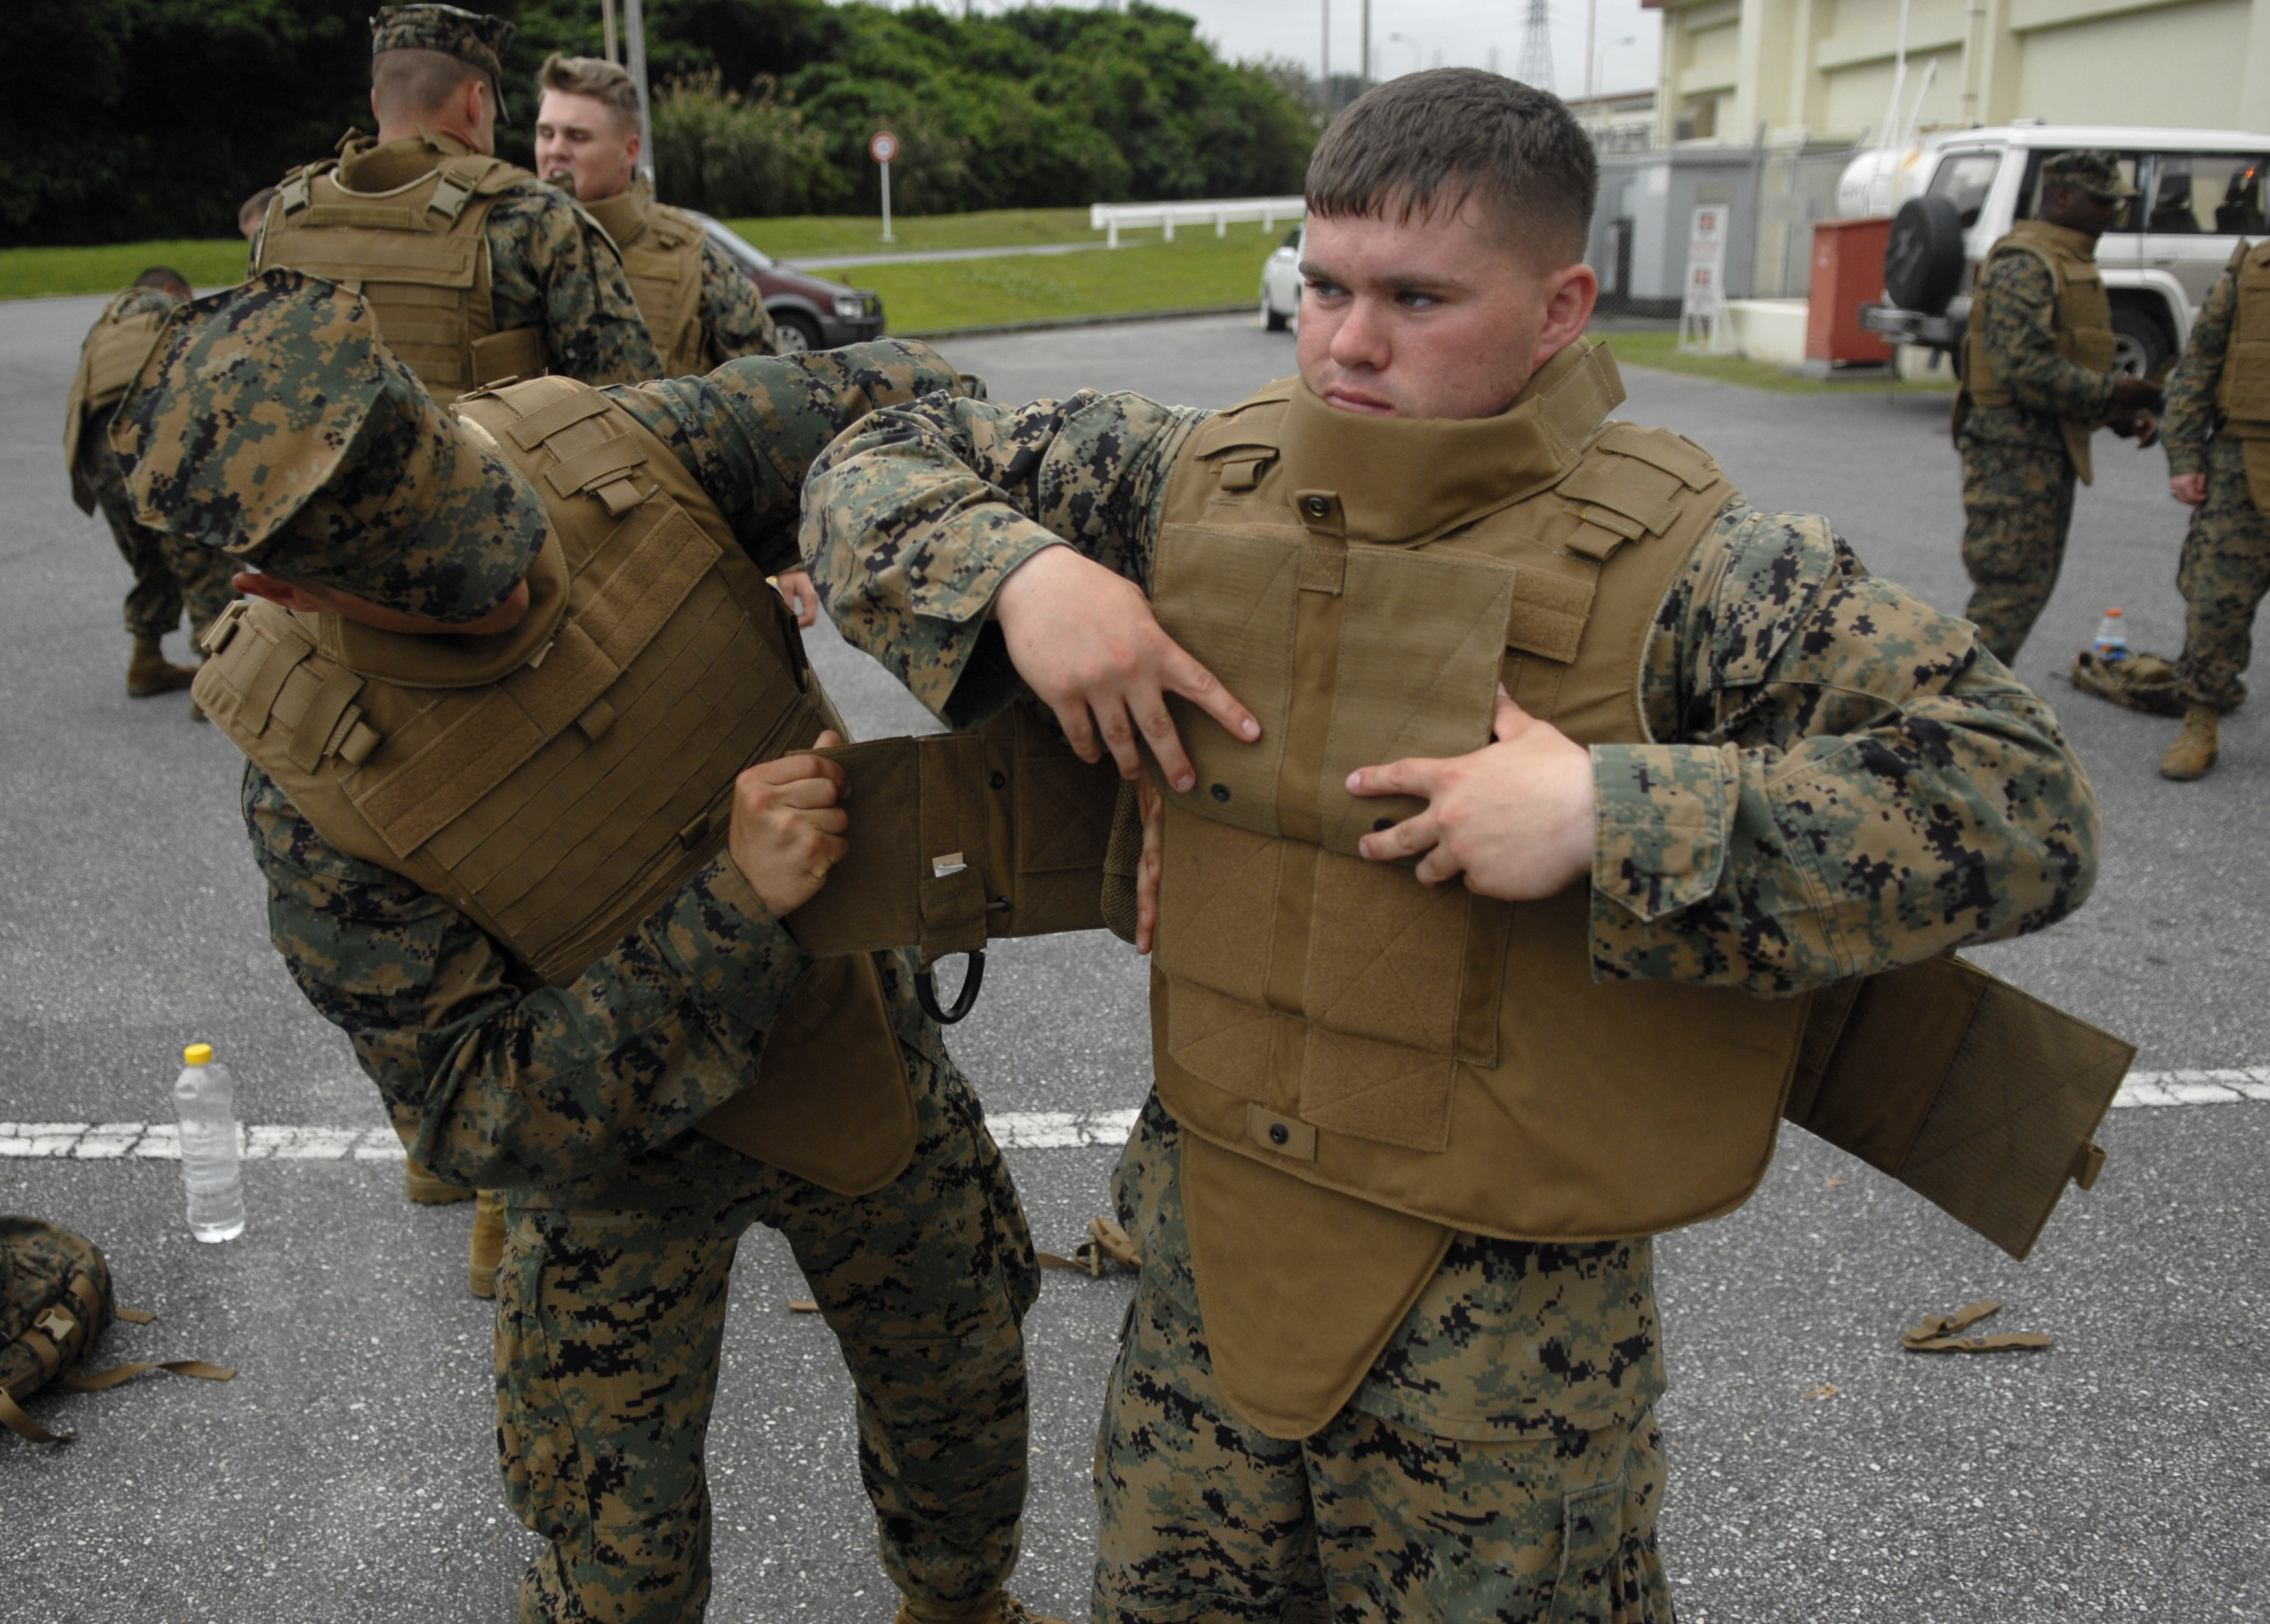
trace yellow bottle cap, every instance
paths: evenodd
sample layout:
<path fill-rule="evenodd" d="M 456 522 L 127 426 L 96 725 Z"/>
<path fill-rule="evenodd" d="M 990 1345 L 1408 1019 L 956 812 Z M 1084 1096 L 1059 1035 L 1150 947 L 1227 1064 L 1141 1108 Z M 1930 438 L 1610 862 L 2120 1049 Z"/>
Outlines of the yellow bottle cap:
<path fill-rule="evenodd" d="M 183 1052 L 184 1061 L 190 1065 L 203 1065 L 210 1063 L 214 1056 L 210 1044 L 197 1043 L 188 1046 Z"/>

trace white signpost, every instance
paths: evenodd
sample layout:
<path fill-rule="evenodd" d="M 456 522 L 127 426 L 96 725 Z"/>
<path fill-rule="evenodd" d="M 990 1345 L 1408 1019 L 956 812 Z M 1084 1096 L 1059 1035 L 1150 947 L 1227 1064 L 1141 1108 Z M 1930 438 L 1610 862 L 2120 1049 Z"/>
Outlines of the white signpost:
<path fill-rule="evenodd" d="M 886 243 L 895 241 L 891 228 L 890 165 L 899 151 L 895 136 L 886 130 L 879 130 L 872 137 L 868 151 L 872 158 L 880 167 L 882 241 Z"/>
<path fill-rule="evenodd" d="M 1724 205 L 1702 205 L 1693 211 L 1688 258 L 1680 312 L 1680 347 L 1717 351 L 1725 339 L 1723 282 L 1729 228 L 1729 210 Z"/>

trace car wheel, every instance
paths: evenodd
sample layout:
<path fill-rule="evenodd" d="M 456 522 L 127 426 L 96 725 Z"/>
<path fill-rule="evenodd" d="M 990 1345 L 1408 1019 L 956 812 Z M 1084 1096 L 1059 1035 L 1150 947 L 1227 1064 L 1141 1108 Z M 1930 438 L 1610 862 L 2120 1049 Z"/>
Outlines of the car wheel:
<path fill-rule="evenodd" d="M 1960 286 L 1964 266 L 1963 230 L 1959 214 L 1947 197 L 1927 196 L 1909 200 L 1895 215 L 1884 257 L 1884 284 L 1887 293 L 1902 308 L 1932 315 L 1940 315 Z"/>
<path fill-rule="evenodd" d="M 2115 337 L 2112 371 L 2117 374 L 2145 378 L 2154 376 L 2166 362 L 2171 349 L 2160 323 L 2144 310 L 2129 306 L 2118 306 L 2112 311 L 2111 324 Z"/>
<path fill-rule="evenodd" d="M 785 313 L 775 317 L 775 353 L 789 354 L 822 348 L 822 336 L 816 323 L 801 313 Z"/>
<path fill-rule="evenodd" d="M 1287 330 L 1287 316 L 1275 309 L 1265 287 L 1260 297 L 1260 315 L 1265 330 L 1274 332 Z"/>

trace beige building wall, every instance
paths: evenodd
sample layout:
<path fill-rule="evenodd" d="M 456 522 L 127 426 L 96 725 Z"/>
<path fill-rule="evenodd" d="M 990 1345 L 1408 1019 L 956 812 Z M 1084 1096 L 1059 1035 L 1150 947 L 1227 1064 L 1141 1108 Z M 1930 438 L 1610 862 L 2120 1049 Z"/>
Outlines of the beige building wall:
<path fill-rule="evenodd" d="M 1910 0 L 1903 118 L 1922 96 L 1918 129 L 1999 124 L 2027 116 L 2051 122 L 2270 130 L 2270 0 Z M 1748 145 L 1762 132 L 1769 145 L 1841 144 L 1875 135 L 1887 118 L 1899 35 L 1900 0 L 1643 0 L 1664 14 L 1657 139 L 1665 145 L 1686 137 Z"/>

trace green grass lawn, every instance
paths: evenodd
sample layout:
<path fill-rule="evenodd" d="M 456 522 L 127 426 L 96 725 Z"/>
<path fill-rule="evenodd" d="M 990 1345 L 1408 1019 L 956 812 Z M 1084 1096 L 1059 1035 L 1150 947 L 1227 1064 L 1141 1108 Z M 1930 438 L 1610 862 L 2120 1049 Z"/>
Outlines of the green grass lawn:
<path fill-rule="evenodd" d="M 175 240 L 78 248 L 22 248 L 0 250 L 0 299 L 19 299 L 49 295 L 115 293 L 134 281 L 145 270 L 161 265 L 174 269 L 200 288 L 230 285 L 244 278 L 249 246 L 239 237 L 221 240 Z"/>
<path fill-rule="evenodd" d="M 1154 240 L 1089 253 L 862 267 L 844 275 L 881 293 L 890 330 L 895 333 L 938 332 L 1018 321 L 1119 314 L 1257 301 L 1261 266 L 1281 233 L 1263 234 L 1256 226 L 1234 226 L 1220 240 L 1208 229 L 1181 232 L 1172 245 Z"/>
<path fill-rule="evenodd" d="M 1103 234 L 1090 232 L 1086 209 L 994 211 L 935 217 L 894 217 L 894 243 L 882 243 L 879 217 L 784 217 L 735 219 L 726 222 L 737 234 L 769 254 L 784 258 L 988 247 L 1007 247 L 1103 241 Z"/>
<path fill-rule="evenodd" d="M 1776 392 L 1789 393 L 1844 393 L 1886 390 L 1888 382 L 1881 377 L 1845 381 L 1820 380 L 1784 373 L 1778 364 L 1680 350 L 1675 331 L 1609 332 L 1595 334 L 1607 340 L 1620 364 L 1654 367 Z M 1950 369 L 1925 381 L 1901 380 L 1898 388 L 1908 390 L 1950 390 L 1955 386 Z"/>

